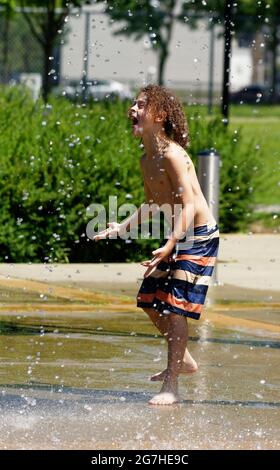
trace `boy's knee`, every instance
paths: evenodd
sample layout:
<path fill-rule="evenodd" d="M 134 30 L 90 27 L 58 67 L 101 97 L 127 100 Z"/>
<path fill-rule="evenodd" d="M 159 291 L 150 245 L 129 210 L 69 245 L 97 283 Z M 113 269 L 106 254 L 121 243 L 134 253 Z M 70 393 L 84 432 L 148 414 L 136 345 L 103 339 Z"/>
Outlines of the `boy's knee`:
<path fill-rule="evenodd" d="M 143 311 L 150 316 L 155 317 L 162 317 L 163 315 L 159 312 L 153 308 L 148 308 L 142 307 Z"/>
<path fill-rule="evenodd" d="M 168 316 L 169 320 L 171 323 L 175 323 L 179 322 L 183 320 L 185 320 L 185 319 L 182 315 L 175 313 L 171 313 L 170 311 L 170 314 Z"/>
<path fill-rule="evenodd" d="M 149 314 L 153 314 L 158 313 L 159 315 L 159 312 L 156 312 L 153 308 L 149 307 L 151 308 L 146 307 L 148 308 L 144 307 L 144 309 L 142 306 L 143 311 L 149 315 Z"/>
<path fill-rule="evenodd" d="M 146 313 L 151 313 L 149 312 L 153 309 L 150 308 L 142 307 L 142 310 Z"/>

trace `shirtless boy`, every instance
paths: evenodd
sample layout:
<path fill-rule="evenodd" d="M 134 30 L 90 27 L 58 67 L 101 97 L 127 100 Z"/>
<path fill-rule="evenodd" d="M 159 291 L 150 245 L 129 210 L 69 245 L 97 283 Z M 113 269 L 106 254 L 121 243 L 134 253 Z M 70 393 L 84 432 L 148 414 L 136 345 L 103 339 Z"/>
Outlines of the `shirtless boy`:
<path fill-rule="evenodd" d="M 168 360 L 166 369 L 150 379 L 163 382 L 160 392 L 148 402 L 153 405 L 169 405 L 180 401 L 178 390 L 178 376 L 182 373 L 193 373 L 199 368 L 187 349 L 188 328 L 187 317 L 199 320 L 216 259 L 219 243 L 219 230 L 201 190 L 192 161 L 184 149 L 188 143 L 188 133 L 186 121 L 181 103 L 171 91 L 162 86 L 148 85 L 141 90 L 129 111 L 129 116 L 132 122 L 132 132 L 135 137 L 141 138 L 145 151 L 140 161 L 144 182 L 146 201 L 151 207 L 168 208 L 165 214 L 171 232 L 163 246 L 152 252 L 153 258 L 141 263 L 146 268 L 143 281 L 137 296 L 137 306 L 143 309 L 157 328 L 167 338 L 168 348 Z M 94 237 L 95 240 L 118 234 L 119 236 L 143 222 L 147 215 L 146 210 L 144 217 L 143 204 L 134 214 L 120 224 L 111 223 L 108 228 Z M 174 207 L 181 207 L 179 214 Z"/>

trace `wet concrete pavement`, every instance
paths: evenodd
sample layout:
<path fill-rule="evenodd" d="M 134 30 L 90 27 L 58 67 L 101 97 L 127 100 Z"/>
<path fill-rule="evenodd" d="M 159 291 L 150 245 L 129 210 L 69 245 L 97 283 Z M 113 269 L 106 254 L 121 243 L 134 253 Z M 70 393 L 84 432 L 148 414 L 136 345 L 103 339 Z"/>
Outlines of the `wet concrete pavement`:
<path fill-rule="evenodd" d="M 228 285 L 246 289 L 266 291 L 277 291 L 280 295 L 279 272 L 280 254 L 279 250 L 280 238 L 280 233 L 268 234 L 256 234 L 251 233 L 221 234 L 217 267 L 218 281 L 223 285 Z M 0 280 L 8 276 L 17 278 L 37 280 L 49 283 L 66 283 L 71 282 L 79 284 L 87 282 L 96 284 L 101 290 L 108 282 L 112 287 L 121 286 L 125 288 L 129 283 L 132 288 L 143 275 L 145 268 L 139 263 L 64 263 L 45 264 L 35 263 L 0 263 Z"/>
<path fill-rule="evenodd" d="M 0 429 L 0 448 L 5 449 L 280 449 L 280 404 L 279 361 L 280 335 L 277 328 L 280 309 L 275 304 L 267 309 L 265 319 L 263 315 L 264 308 L 255 305 L 230 303 L 224 317 L 230 321 L 220 320 L 219 313 L 225 306 L 218 304 L 210 306 L 200 322 L 189 321 L 190 335 L 189 348 L 199 365 L 198 373 L 180 377 L 181 403 L 166 407 L 152 407 L 146 403 L 160 389 L 160 384 L 149 381 L 150 375 L 166 367 L 166 344 L 140 309 L 134 310 L 129 302 L 120 311 L 108 310 L 105 305 L 83 311 L 79 311 L 79 305 L 69 311 L 66 303 L 61 311 L 48 310 L 47 305 L 58 300 L 50 297 L 35 311 L 26 309 L 28 295 L 21 297 L 21 308 L 10 308 L 16 291 L 6 293 L 6 303 L 0 313 L 1 338 L 0 393 L 1 420 Z M 232 316 L 237 319 L 236 325 L 231 323 Z M 251 322 L 242 326 L 246 319 Z"/>

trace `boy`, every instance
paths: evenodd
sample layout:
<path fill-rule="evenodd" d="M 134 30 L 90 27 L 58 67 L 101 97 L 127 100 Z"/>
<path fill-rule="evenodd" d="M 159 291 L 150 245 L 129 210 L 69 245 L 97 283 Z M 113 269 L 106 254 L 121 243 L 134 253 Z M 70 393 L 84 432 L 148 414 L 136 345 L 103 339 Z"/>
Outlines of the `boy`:
<path fill-rule="evenodd" d="M 169 208 L 165 214 L 172 231 L 164 245 L 152 252 L 154 258 L 140 263 L 147 268 L 137 296 L 137 306 L 142 308 L 149 316 L 153 323 L 166 338 L 168 342 L 168 362 L 166 370 L 153 376 L 151 380 L 160 380 L 164 382 L 159 393 L 148 402 L 153 405 L 170 405 L 179 401 L 178 386 L 178 377 L 180 373 L 188 373 L 197 371 L 197 365 L 187 349 L 187 317 L 199 319 L 218 251 L 219 235 L 217 224 L 210 212 L 196 176 L 194 165 L 184 149 L 188 143 L 187 125 L 182 106 L 177 97 L 164 87 L 155 85 L 148 85 L 142 89 L 129 111 L 129 116 L 132 121 L 132 132 L 135 137 L 141 137 L 145 152 L 140 161 L 144 182 L 144 187 L 147 203 L 158 207 Z M 144 217 L 142 205 L 133 215 L 120 224 L 115 223 L 109 224 L 109 228 L 95 236 L 95 240 L 117 234 L 121 236 L 125 232 L 140 224 Z M 181 207 L 179 214 L 175 207 Z"/>

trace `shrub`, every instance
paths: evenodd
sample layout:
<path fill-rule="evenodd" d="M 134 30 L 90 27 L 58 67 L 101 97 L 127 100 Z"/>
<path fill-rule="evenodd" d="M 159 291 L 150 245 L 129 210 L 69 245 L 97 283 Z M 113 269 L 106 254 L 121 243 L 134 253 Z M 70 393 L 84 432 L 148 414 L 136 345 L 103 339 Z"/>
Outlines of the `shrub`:
<path fill-rule="evenodd" d="M 195 162 L 198 152 L 204 149 L 214 148 L 220 155 L 220 187 L 219 210 L 219 227 L 222 232 L 233 232 L 246 229 L 247 225 L 247 219 L 250 214 L 250 208 L 252 200 L 252 195 L 255 184 L 256 185 L 262 170 L 262 163 L 260 150 L 256 146 L 253 139 L 245 144 L 242 138 L 242 131 L 241 127 L 231 132 L 224 124 L 221 117 L 217 116 L 208 120 L 200 117 L 196 112 L 189 120 L 191 140 L 191 145 L 190 152 Z"/>
<path fill-rule="evenodd" d="M 108 209 L 108 195 L 118 196 L 118 206 L 129 201 L 138 206 L 144 201 L 143 183 L 139 165 L 139 158 L 142 152 L 138 141 L 131 137 L 130 124 L 126 117 L 129 103 L 108 102 L 79 105 L 67 102 L 64 98 L 53 98 L 48 106 L 39 101 L 35 105 L 27 92 L 19 88 L 3 89 L 0 95 L 0 173 L 1 177 L 0 194 L 2 205 L 0 216 L 0 234 L 1 260 L 19 262 L 49 262 L 58 261 L 62 262 L 137 261 L 151 256 L 151 251 L 160 245 L 157 240 L 132 240 L 129 244 L 122 240 L 106 240 L 95 242 L 87 239 L 85 232 L 89 219 L 86 214 L 86 208 L 92 203 L 101 203 Z M 192 144 L 190 152 L 194 158 L 198 151 L 206 147 L 214 147 L 222 154 L 221 203 L 221 215 L 220 226 L 223 231 L 233 231 L 243 227 L 251 196 L 250 189 L 253 179 L 252 165 L 255 157 L 242 143 L 240 132 L 231 137 L 218 118 L 205 122 L 196 115 L 189 117 Z"/>

